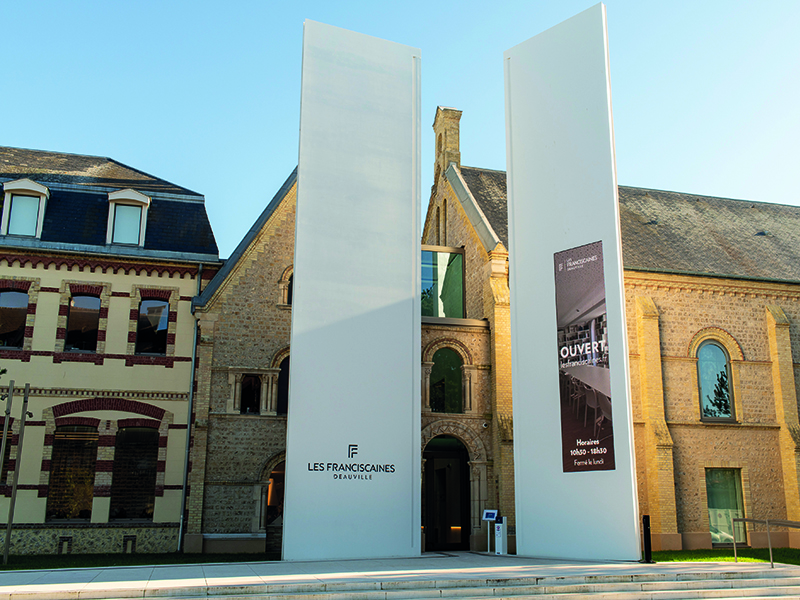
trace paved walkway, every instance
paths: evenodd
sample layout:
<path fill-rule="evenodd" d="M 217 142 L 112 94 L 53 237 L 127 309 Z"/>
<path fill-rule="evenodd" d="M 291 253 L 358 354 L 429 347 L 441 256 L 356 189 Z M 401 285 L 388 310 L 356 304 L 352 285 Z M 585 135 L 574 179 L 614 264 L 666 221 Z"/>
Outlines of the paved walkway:
<path fill-rule="evenodd" d="M 498 556 L 464 552 L 447 554 L 426 554 L 419 558 L 306 562 L 253 562 L 163 566 L 151 566 L 15 571 L 0 572 L 0 600 L 23 598 L 30 600 L 77 598 L 113 598 L 155 596 L 220 595 L 233 586 L 240 593 L 270 591 L 269 586 L 292 586 L 292 591 L 303 591 L 304 586 L 315 589 L 323 582 L 331 589 L 342 583 L 349 588 L 356 584 L 362 584 L 366 590 L 378 582 L 396 582 L 407 585 L 417 581 L 440 581 L 446 586 L 455 584 L 455 580 L 498 579 L 538 577 L 584 578 L 588 576 L 623 576 L 639 574 L 670 575 L 707 572 L 713 575 L 734 572 L 762 572 L 770 569 L 767 563 L 662 563 L 650 565 L 623 562 L 611 563 L 577 562 L 509 556 Z M 775 576 L 800 576 L 800 567 L 776 564 Z"/>

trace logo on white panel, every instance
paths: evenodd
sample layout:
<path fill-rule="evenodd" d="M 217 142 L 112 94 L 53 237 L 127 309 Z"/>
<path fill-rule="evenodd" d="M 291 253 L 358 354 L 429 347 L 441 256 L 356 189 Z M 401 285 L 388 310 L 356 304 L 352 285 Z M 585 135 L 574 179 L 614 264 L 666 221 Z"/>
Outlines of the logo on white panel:
<path fill-rule="evenodd" d="M 335 480 L 352 480 L 373 481 L 373 476 L 382 474 L 393 475 L 396 471 L 395 463 L 382 463 L 342 462 L 308 462 L 307 467 L 308 471 L 318 473 L 330 473 Z M 353 459 L 359 454 L 359 447 L 356 443 L 347 445 L 347 459 Z"/>

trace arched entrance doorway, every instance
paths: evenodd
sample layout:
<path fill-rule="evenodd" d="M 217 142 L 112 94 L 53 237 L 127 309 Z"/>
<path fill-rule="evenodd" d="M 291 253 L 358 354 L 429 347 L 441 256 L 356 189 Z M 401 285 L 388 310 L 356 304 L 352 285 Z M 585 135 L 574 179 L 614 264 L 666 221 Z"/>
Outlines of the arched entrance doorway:
<path fill-rule="evenodd" d="M 457 550 L 469 550 L 470 533 L 470 483 L 468 462 L 469 458 L 468 451 L 461 441 L 452 436 L 442 435 L 434 438 L 426 445 L 423 455 L 425 474 L 423 485 L 423 521 L 426 551 Z"/>
<path fill-rule="evenodd" d="M 280 461 L 270 472 L 266 487 L 262 488 L 262 498 L 261 525 L 260 529 L 266 533 L 265 551 L 270 552 L 280 552 L 282 543 L 282 535 L 285 469 L 285 461 Z"/>

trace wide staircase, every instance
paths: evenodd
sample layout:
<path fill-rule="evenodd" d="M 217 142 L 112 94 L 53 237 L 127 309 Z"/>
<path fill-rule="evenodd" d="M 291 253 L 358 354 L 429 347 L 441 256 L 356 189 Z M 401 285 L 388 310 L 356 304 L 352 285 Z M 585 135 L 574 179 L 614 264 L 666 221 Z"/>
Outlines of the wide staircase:
<path fill-rule="evenodd" d="M 732 569 L 724 571 L 615 575 L 528 577 L 508 579 L 448 579 L 437 581 L 408 581 L 388 579 L 384 581 L 257 585 L 164 590 L 164 597 L 189 599 L 214 598 L 221 600 L 406 600 L 460 599 L 465 600 L 504 599 L 568 600 L 586 598 L 593 600 L 666 600 L 711 598 L 720 600 L 729 599 L 746 600 L 760 598 L 789 598 L 800 599 L 800 578 L 795 570 L 769 569 L 742 572 Z M 160 597 L 158 590 L 148 590 L 147 597 Z"/>

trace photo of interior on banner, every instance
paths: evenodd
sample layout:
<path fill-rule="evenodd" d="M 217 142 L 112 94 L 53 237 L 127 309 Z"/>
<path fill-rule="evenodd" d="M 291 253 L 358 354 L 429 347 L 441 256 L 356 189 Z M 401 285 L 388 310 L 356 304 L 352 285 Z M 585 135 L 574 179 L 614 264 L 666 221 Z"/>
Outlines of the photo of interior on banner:
<path fill-rule="evenodd" d="M 554 253 L 558 350 L 563 472 L 577 472 L 611 470 L 615 468 L 611 388 L 602 241 Z"/>

